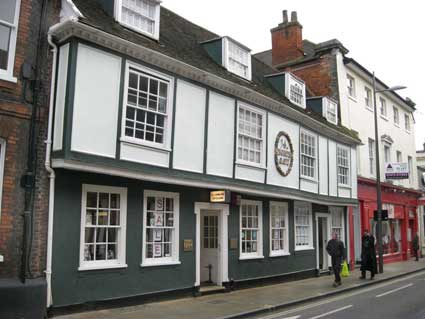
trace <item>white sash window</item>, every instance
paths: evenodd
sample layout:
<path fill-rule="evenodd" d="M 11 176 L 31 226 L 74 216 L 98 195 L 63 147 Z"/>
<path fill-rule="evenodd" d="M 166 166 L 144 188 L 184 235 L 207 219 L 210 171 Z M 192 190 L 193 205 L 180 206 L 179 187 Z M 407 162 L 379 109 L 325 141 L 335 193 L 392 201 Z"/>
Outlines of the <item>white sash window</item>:
<path fill-rule="evenodd" d="M 18 80 L 13 75 L 14 64 L 15 60 L 15 53 L 17 37 L 17 33 L 19 20 L 20 4 L 20 0 L 1 0 L 0 3 L 0 79 L 15 82 Z"/>

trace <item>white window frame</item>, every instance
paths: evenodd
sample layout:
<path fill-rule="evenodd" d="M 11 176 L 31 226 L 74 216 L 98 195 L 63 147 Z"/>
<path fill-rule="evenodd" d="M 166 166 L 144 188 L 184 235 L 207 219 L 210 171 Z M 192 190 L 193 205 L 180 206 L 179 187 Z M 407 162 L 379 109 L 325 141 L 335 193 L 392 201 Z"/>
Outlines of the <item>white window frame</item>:
<path fill-rule="evenodd" d="M 289 73 L 285 73 L 285 95 L 288 99 L 290 101 L 294 104 L 301 107 L 305 109 L 306 107 L 306 87 L 305 82 L 295 76 L 291 73 L 287 72 Z M 300 103 L 291 99 L 291 84 L 295 84 L 300 86 L 302 91 L 303 96 L 302 98 L 302 102 Z"/>
<path fill-rule="evenodd" d="M 126 259 L 126 230 L 127 208 L 127 188 L 96 185 L 83 184 L 82 189 L 81 223 L 80 234 L 80 261 L 78 270 L 80 271 L 101 269 L 120 268 L 127 268 Z M 84 258 L 85 234 L 86 218 L 86 211 L 87 193 L 89 192 L 104 193 L 115 193 L 120 195 L 120 232 L 117 239 L 117 252 L 118 258 L 114 260 L 98 261 L 85 261 Z"/>
<path fill-rule="evenodd" d="M 342 207 L 329 207 L 329 210 L 331 214 L 331 234 L 333 234 L 335 228 L 340 230 L 340 237 L 339 239 L 344 242 L 345 242 L 345 224 L 346 226 L 345 219 L 344 208 Z M 333 224 L 335 214 L 340 214 L 341 220 L 341 226 L 334 226 L 334 222 Z"/>
<path fill-rule="evenodd" d="M 122 115 L 121 136 L 120 141 L 126 142 L 163 150 L 168 152 L 171 151 L 171 135 L 173 116 L 174 78 L 158 72 L 154 70 L 131 62 L 127 62 L 126 66 L 123 99 Z M 128 90 L 130 69 L 133 69 L 137 72 L 142 72 L 147 76 L 151 75 L 152 77 L 161 79 L 161 80 L 169 82 L 167 96 L 167 101 L 165 123 L 164 128 L 163 143 L 158 143 L 151 141 L 144 140 L 133 137 L 125 136 L 126 119 L 126 115 L 128 99 Z"/>
<path fill-rule="evenodd" d="M 236 163 L 243 165 L 251 166 L 264 169 L 266 168 L 265 157 L 265 152 L 267 140 L 266 133 L 266 119 L 267 113 L 264 111 L 242 102 L 238 101 L 237 106 L 237 138 L 235 148 L 236 146 Z M 239 123 L 240 107 L 251 112 L 258 114 L 262 116 L 262 138 L 261 140 L 262 144 L 261 146 L 260 163 L 253 162 L 244 160 L 239 158 L 239 135 L 248 136 L 240 132 Z"/>
<path fill-rule="evenodd" d="M 365 104 L 366 108 L 372 111 L 373 111 L 372 99 L 372 91 L 369 87 L 365 86 Z"/>
<path fill-rule="evenodd" d="M 337 178 L 338 186 L 348 188 L 346 187 L 351 187 L 351 160 L 350 151 L 349 147 L 338 144 L 337 147 L 336 157 L 337 171 Z M 347 160 L 348 166 L 345 166 L 339 165 L 338 160 L 338 149 L 340 149 L 343 151 L 347 152 Z M 347 169 L 347 183 L 341 183 L 340 180 L 339 167 L 341 167 Z"/>
<path fill-rule="evenodd" d="M 354 99 L 356 99 L 356 87 L 355 78 L 349 74 L 347 74 L 347 92 L 348 96 Z M 350 85 L 350 86 L 348 85 L 349 83 Z"/>
<path fill-rule="evenodd" d="M 338 124 L 338 104 L 334 101 L 331 99 L 327 97 L 323 97 L 322 105 L 324 106 L 323 109 L 323 114 L 322 114 L 327 120 L 327 121 L 336 125 Z M 335 116 L 335 120 L 331 120 L 329 114 L 330 116 L 330 114 Z M 330 109 L 331 104 L 335 109 L 335 110 L 333 113 Z"/>
<path fill-rule="evenodd" d="M 253 80 L 252 79 L 252 64 L 251 51 L 247 48 L 240 45 L 240 44 L 233 40 L 228 37 L 223 37 L 222 40 L 222 56 L 223 62 L 222 60 L 223 67 L 227 69 L 230 72 L 236 75 L 249 81 Z M 230 67 L 229 58 L 230 60 L 229 48 L 229 44 L 230 42 L 235 45 L 239 47 L 239 48 L 247 53 L 248 57 L 247 73 L 246 77 L 238 73 Z"/>
<path fill-rule="evenodd" d="M 264 258 L 263 253 L 263 225 L 262 221 L 263 209 L 263 203 L 260 201 L 247 200 L 243 199 L 240 206 L 239 211 L 239 234 L 240 232 L 239 241 L 239 260 L 256 259 L 260 259 Z M 245 205 L 258 206 L 258 217 L 257 238 L 257 252 L 245 253 L 242 252 L 242 206 Z M 247 228 L 249 227 L 244 227 Z"/>
<path fill-rule="evenodd" d="M 408 157 L 407 161 L 408 161 L 409 177 L 409 182 L 412 186 L 414 179 L 413 173 L 414 175 L 413 168 L 413 157 L 409 156 Z"/>
<path fill-rule="evenodd" d="M 393 115 L 394 125 L 398 127 L 400 126 L 400 113 L 398 108 L 394 105 L 393 106 Z"/>
<path fill-rule="evenodd" d="M 405 131 L 409 133 L 411 132 L 411 125 L 410 118 L 409 114 L 405 113 L 404 115 L 405 127 Z"/>
<path fill-rule="evenodd" d="M 288 203 L 284 202 L 270 201 L 269 206 L 269 210 L 270 232 L 269 236 L 270 250 L 270 257 L 285 256 L 290 255 L 289 248 L 289 227 L 288 220 L 289 222 L 288 215 Z M 283 209 L 283 215 L 285 227 L 274 227 L 272 224 L 272 208 L 273 206 L 279 209 Z M 283 239 L 284 241 L 284 249 L 276 250 L 273 249 L 273 230 L 284 230 L 285 234 Z"/>
<path fill-rule="evenodd" d="M 376 149 L 375 142 L 373 139 L 369 138 L 368 141 L 368 149 L 369 167 L 369 171 L 370 175 L 375 176 L 376 165 L 375 158 L 375 153 Z"/>
<path fill-rule="evenodd" d="M 146 267 L 168 265 L 176 265 L 181 264 L 179 257 L 179 230 L 180 208 L 180 194 L 178 193 L 157 191 L 151 190 L 145 190 L 143 198 L 143 225 L 142 229 L 143 233 L 142 238 L 142 261 L 141 266 Z M 174 211 L 174 235 L 172 249 L 172 257 L 150 258 L 146 258 L 146 240 L 147 218 L 147 197 L 165 197 L 173 199 Z"/>
<path fill-rule="evenodd" d="M 318 179 L 318 138 L 317 134 L 315 134 L 307 130 L 302 128 L 301 130 L 300 128 L 300 135 L 299 139 L 300 143 L 300 155 L 299 159 L 300 175 L 301 178 L 310 180 L 316 182 Z M 301 143 L 302 139 L 302 135 L 305 135 L 309 137 L 314 139 L 314 157 L 310 154 L 303 153 L 302 151 L 302 147 Z M 312 176 L 304 175 L 302 171 L 302 165 L 303 167 L 302 161 L 303 157 L 306 157 L 314 160 L 314 164 L 313 169 L 314 176 Z"/>
<path fill-rule="evenodd" d="M 5 140 L 0 138 L 0 219 L 1 221 L 2 204 L 3 184 L 4 174 L 5 166 L 6 142 Z"/>
<path fill-rule="evenodd" d="M 390 144 L 386 142 L 382 142 L 383 146 L 382 144 L 383 150 L 383 156 L 384 164 L 387 163 L 391 162 L 391 144 Z M 385 157 L 387 157 L 386 154 L 386 150 L 388 147 L 388 158 Z"/>
<path fill-rule="evenodd" d="M 294 239 L 295 251 L 312 250 L 314 250 L 313 227 L 313 220 L 312 205 L 311 203 L 296 201 L 294 203 Z M 305 227 L 307 225 L 298 225 L 296 217 L 298 213 L 297 210 L 298 209 L 308 210 L 309 220 L 310 225 L 308 232 L 309 240 L 309 244 L 307 245 L 297 245 L 297 228 L 298 226 L 303 227 L 304 226 Z"/>
<path fill-rule="evenodd" d="M 397 163 L 402 163 L 402 152 L 400 151 L 396 151 L 396 157 Z"/>
<path fill-rule="evenodd" d="M 14 69 L 16 49 L 19 21 L 20 12 L 21 0 L 16 0 L 15 15 L 13 24 L 3 21 L 0 23 L 2 24 L 10 28 L 11 28 L 10 35 L 8 57 L 7 68 L 6 70 L 0 69 L 0 80 L 3 80 L 15 83 L 17 82 L 17 78 L 14 75 Z"/>
<path fill-rule="evenodd" d="M 147 36 L 156 40 L 159 40 L 160 22 L 160 5 L 161 1 L 157 0 L 148 0 L 148 2 L 152 2 L 156 7 L 155 9 L 154 28 L 154 33 L 152 34 L 142 29 L 141 29 L 129 24 L 122 21 L 122 1 L 124 0 L 116 0 L 115 2 L 114 9 L 115 19 L 122 25 L 135 31 Z"/>
<path fill-rule="evenodd" d="M 387 102 L 384 97 L 380 97 L 379 100 L 380 107 L 379 108 L 380 112 L 380 116 L 386 120 L 388 119 L 388 115 Z"/>

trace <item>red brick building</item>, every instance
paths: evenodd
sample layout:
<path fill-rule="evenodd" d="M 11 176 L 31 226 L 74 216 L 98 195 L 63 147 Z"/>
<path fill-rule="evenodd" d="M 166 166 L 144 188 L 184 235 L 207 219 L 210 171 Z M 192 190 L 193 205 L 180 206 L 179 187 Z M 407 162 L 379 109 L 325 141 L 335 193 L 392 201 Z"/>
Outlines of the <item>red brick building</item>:
<path fill-rule="evenodd" d="M 0 4 L 0 69 L 0 235 L 0 318 L 38 316 L 38 311 L 45 311 L 45 282 L 44 277 L 45 261 L 48 193 L 46 189 L 48 182 L 44 167 L 44 141 L 46 137 L 45 129 L 47 122 L 50 82 L 49 49 L 47 41 L 47 29 L 58 17 L 59 1 L 27 0 L 2 0 Z"/>

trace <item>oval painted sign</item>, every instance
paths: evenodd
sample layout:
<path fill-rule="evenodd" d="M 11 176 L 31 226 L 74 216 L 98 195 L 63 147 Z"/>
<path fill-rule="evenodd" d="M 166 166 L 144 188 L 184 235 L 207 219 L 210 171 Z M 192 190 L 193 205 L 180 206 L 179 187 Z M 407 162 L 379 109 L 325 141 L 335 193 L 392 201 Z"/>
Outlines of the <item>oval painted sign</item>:
<path fill-rule="evenodd" d="M 293 153 L 294 155 L 293 146 L 290 137 L 285 132 L 281 131 L 277 135 L 275 143 L 275 164 L 278 171 L 281 175 L 285 177 L 289 175 L 292 169 L 293 163 Z"/>

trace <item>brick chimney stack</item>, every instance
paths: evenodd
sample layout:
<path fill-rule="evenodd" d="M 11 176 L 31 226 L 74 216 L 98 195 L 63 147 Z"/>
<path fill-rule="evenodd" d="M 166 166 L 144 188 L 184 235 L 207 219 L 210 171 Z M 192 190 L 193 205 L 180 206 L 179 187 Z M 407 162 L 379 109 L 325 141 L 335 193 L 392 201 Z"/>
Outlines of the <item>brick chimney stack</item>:
<path fill-rule="evenodd" d="M 288 14 L 287 10 L 283 10 L 283 21 L 276 27 L 271 30 L 272 38 L 272 62 L 273 66 L 275 66 L 293 60 L 297 59 L 304 56 L 303 45 L 302 40 L 302 25 L 298 21 L 297 14 L 296 10 L 291 13 L 291 21 L 288 20 Z"/>

